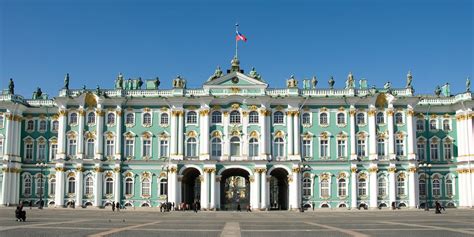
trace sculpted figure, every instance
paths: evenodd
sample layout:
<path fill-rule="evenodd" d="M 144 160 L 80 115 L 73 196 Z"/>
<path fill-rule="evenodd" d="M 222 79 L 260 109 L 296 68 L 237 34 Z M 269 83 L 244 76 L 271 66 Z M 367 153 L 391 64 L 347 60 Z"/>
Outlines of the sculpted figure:
<path fill-rule="evenodd" d="M 411 71 L 409 71 L 407 75 L 406 89 L 407 88 L 411 88 L 412 86 L 412 78 Z"/>
<path fill-rule="evenodd" d="M 441 93 L 441 89 L 439 85 L 435 88 L 435 92 L 434 92 L 437 97 L 439 97 Z"/>
<path fill-rule="evenodd" d="M 117 77 L 115 89 L 123 89 L 123 76 L 120 72 L 118 76 L 119 77 Z"/>
<path fill-rule="evenodd" d="M 68 90 L 69 88 L 69 73 L 67 73 L 64 79 L 64 89 Z"/>
<path fill-rule="evenodd" d="M 220 67 L 221 66 L 218 66 L 215 71 L 214 74 L 209 77 L 208 81 L 209 81 L 219 78 L 223 75 L 223 73 Z"/>
<path fill-rule="evenodd" d="M 260 80 L 261 80 L 261 76 L 259 74 L 256 70 L 255 67 L 252 67 L 251 71 L 250 71 L 248 76 L 255 79 Z"/>
<path fill-rule="evenodd" d="M 8 89 L 9 89 L 9 94 L 13 95 L 14 93 L 14 83 L 12 78 L 10 78 Z"/>
<path fill-rule="evenodd" d="M 333 76 L 331 76 L 329 81 L 328 82 L 330 89 L 334 89 L 335 80 L 334 80 Z"/>
<path fill-rule="evenodd" d="M 354 88 L 354 78 L 352 73 L 350 72 L 346 81 L 346 89 L 350 89 Z"/>
<path fill-rule="evenodd" d="M 317 83 L 318 85 L 318 81 L 316 77 L 317 76 L 313 76 L 311 81 L 312 87 L 312 89 L 316 89 Z"/>
<path fill-rule="evenodd" d="M 389 81 L 384 84 L 384 89 L 389 90 L 390 90 L 391 86 L 391 82 Z"/>
<path fill-rule="evenodd" d="M 140 76 L 137 82 L 137 88 L 135 89 L 141 89 L 142 85 L 143 85 L 143 81 L 142 80 Z"/>
<path fill-rule="evenodd" d="M 40 87 L 37 87 L 37 88 L 35 92 L 36 94 L 36 98 L 41 98 L 42 95 L 42 91 Z"/>
<path fill-rule="evenodd" d="M 469 76 L 466 80 L 466 92 L 470 92 L 471 82 Z"/>
<path fill-rule="evenodd" d="M 153 83 L 154 83 L 155 89 L 158 89 L 160 85 L 160 82 L 159 77 L 156 77 Z"/>
<path fill-rule="evenodd" d="M 126 86 L 128 90 L 132 90 L 133 89 L 132 86 L 132 80 L 129 78 L 127 81 L 127 86 Z"/>

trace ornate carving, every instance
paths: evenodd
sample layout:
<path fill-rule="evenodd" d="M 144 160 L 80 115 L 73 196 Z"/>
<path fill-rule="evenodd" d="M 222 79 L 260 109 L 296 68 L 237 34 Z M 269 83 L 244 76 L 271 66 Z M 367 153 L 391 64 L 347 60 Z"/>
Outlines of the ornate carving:
<path fill-rule="evenodd" d="M 103 168 L 99 167 L 94 167 L 93 170 L 94 172 L 99 173 L 103 172 L 104 171 Z"/>
<path fill-rule="evenodd" d="M 301 169 L 298 167 L 293 167 L 292 170 L 293 173 L 300 173 Z"/>
<path fill-rule="evenodd" d="M 368 172 L 371 173 L 377 173 L 378 169 L 379 168 L 372 166 L 374 167 L 369 167 Z"/>
<path fill-rule="evenodd" d="M 85 170 L 85 168 L 81 166 L 77 167 L 76 166 L 76 171 L 79 172 L 84 172 Z"/>
<path fill-rule="evenodd" d="M 118 173 L 122 172 L 121 171 L 121 168 L 119 167 L 115 167 L 113 170 L 113 172 Z"/>
<path fill-rule="evenodd" d="M 408 170 L 409 173 L 416 173 L 417 172 L 417 168 L 415 167 L 409 167 Z"/>
<path fill-rule="evenodd" d="M 351 172 L 353 173 L 357 173 L 358 170 L 357 167 L 351 167 Z"/>
<path fill-rule="evenodd" d="M 199 111 L 199 114 L 202 116 L 208 116 L 209 114 L 209 110 L 207 109 L 203 109 Z"/>
<path fill-rule="evenodd" d="M 397 171 L 396 167 L 390 167 L 386 170 L 390 173 L 395 173 Z"/>
<path fill-rule="evenodd" d="M 337 179 L 346 178 L 347 176 L 345 172 L 340 172 L 337 177 Z"/>
<path fill-rule="evenodd" d="M 62 116 L 67 116 L 68 112 L 67 110 L 61 109 L 63 110 L 59 110 L 59 114 L 60 118 Z"/>
<path fill-rule="evenodd" d="M 374 109 L 369 109 L 368 114 L 369 117 L 371 117 L 375 116 L 376 110 Z"/>
<path fill-rule="evenodd" d="M 265 168 L 256 168 L 255 167 L 254 172 L 261 174 L 262 173 L 266 173 L 267 169 Z"/>
<path fill-rule="evenodd" d="M 57 172 L 65 172 L 66 169 L 63 167 L 56 167 L 55 170 Z"/>
<path fill-rule="evenodd" d="M 257 106 L 255 105 L 251 105 L 247 108 L 252 111 L 253 111 L 257 110 Z"/>
<path fill-rule="evenodd" d="M 240 88 L 236 87 L 231 87 L 230 90 L 231 93 L 236 94 L 240 92 Z"/>

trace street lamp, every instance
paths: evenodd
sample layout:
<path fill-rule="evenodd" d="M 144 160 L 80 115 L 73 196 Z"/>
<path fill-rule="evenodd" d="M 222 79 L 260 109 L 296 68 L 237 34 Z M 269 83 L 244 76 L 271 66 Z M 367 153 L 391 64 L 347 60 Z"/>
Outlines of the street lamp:
<path fill-rule="evenodd" d="M 312 169 L 308 166 L 310 165 L 300 164 L 300 168 L 301 178 L 301 201 L 300 212 L 304 212 L 304 202 L 303 204 L 304 198 L 304 190 L 303 188 L 304 172 L 309 171 Z"/>
<path fill-rule="evenodd" d="M 430 170 L 432 165 L 430 164 L 425 163 L 421 163 L 420 162 L 419 167 L 423 169 L 426 177 L 427 177 L 427 180 L 425 182 L 425 187 L 426 185 L 425 192 L 425 211 L 429 211 L 428 200 L 429 190 L 428 185 L 429 187 L 429 176 Z M 428 172 L 425 171 L 428 170 Z"/>
<path fill-rule="evenodd" d="M 40 169 L 40 187 L 41 187 L 40 190 L 39 194 L 40 198 L 39 203 L 39 207 L 37 208 L 42 209 L 43 207 L 43 195 L 44 183 L 43 168 L 47 167 L 47 164 L 42 162 L 36 163 L 36 167 L 39 167 Z"/>

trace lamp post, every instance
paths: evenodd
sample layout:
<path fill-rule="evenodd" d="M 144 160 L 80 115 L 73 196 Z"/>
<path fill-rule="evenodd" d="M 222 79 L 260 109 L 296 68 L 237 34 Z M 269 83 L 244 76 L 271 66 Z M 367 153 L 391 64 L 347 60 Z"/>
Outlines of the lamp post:
<path fill-rule="evenodd" d="M 301 197 L 300 212 L 304 212 L 304 202 L 303 204 L 304 198 L 304 192 L 303 188 L 304 172 L 309 171 L 312 169 L 308 166 L 310 165 L 300 164 L 300 168 L 301 178 L 300 177 L 301 185 Z"/>
<path fill-rule="evenodd" d="M 48 165 L 42 162 L 36 163 L 36 167 L 39 167 L 40 169 L 40 182 L 41 180 L 40 187 L 41 187 L 40 189 L 39 196 L 40 198 L 39 203 L 39 207 L 37 208 L 42 209 L 43 207 L 43 198 L 42 200 L 43 195 L 44 183 L 43 168 L 44 168 Z"/>
<path fill-rule="evenodd" d="M 424 163 L 420 163 L 419 166 L 419 167 L 423 169 L 426 177 L 427 177 L 427 179 L 425 183 L 426 188 L 425 189 L 425 211 L 429 211 L 428 201 L 429 189 L 429 175 L 431 167 L 431 164 Z M 428 171 L 428 172 L 425 171 L 429 170 Z"/>

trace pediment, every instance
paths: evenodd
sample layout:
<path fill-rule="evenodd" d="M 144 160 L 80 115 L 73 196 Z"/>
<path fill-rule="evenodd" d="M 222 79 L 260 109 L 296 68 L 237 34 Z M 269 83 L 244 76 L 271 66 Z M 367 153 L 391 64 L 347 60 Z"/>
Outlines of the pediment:
<path fill-rule="evenodd" d="M 219 78 L 206 82 L 203 86 L 204 89 L 227 88 L 234 88 L 238 87 L 247 88 L 259 88 L 263 89 L 268 87 L 268 84 L 262 81 L 255 79 L 244 74 L 239 72 L 232 72 L 230 73 L 225 75 Z"/>

